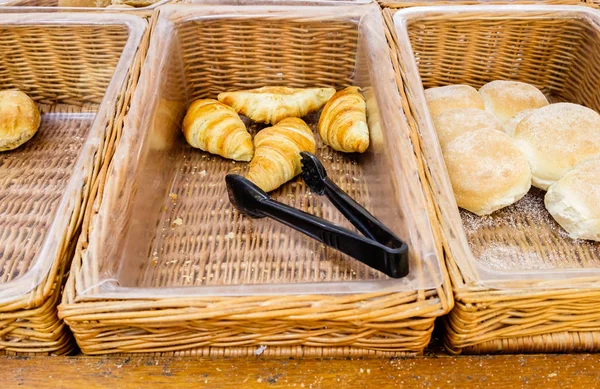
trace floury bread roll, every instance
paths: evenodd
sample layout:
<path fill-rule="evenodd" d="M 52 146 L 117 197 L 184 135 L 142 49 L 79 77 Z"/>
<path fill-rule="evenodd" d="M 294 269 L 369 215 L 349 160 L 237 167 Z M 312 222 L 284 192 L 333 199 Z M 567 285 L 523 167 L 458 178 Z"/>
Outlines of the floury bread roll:
<path fill-rule="evenodd" d="M 584 161 L 600 157 L 600 114 L 586 107 L 570 103 L 557 103 L 540 108 L 525 117 L 517 126 L 515 132 L 515 139 L 516 143 L 528 159 L 532 169 L 533 179 L 533 185 L 545 190 L 575 166 Z"/>
<path fill-rule="evenodd" d="M 435 118 L 442 113 L 451 109 L 470 108 L 485 109 L 483 101 L 477 90 L 468 85 L 458 84 L 432 88 L 425 90 L 425 95 L 428 107 L 432 118 Z"/>
<path fill-rule="evenodd" d="M 548 189 L 545 198 L 545 206 L 554 219 L 568 232 L 569 236 L 575 239 L 584 239 L 600 241 L 600 158 L 584 162 L 568 172 Z"/>
<path fill-rule="evenodd" d="M 539 108 L 548 105 L 548 101 L 542 92 L 534 86 L 526 83 L 511 81 L 498 80 L 486 84 L 480 88 L 479 92 L 484 102 L 486 110 L 494 115 L 503 123 L 507 121 L 523 110 Z"/>
<path fill-rule="evenodd" d="M 472 108 L 466 108 L 462 109 L 455 109 L 443 112 L 434 119 L 434 123 L 440 144 L 443 148 L 451 141 L 464 133 L 481 130 L 486 130 L 490 131 L 495 130 L 502 131 L 502 127 L 495 116 L 483 110 Z"/>
<path fill-rule="evenodd" d="M 531 184 L 531 172 L 527 160 L 508 135 L 500 131 L 494 130 L 481 130 L 465 133 L 448 143 L 444 151 L 444 157 L 458 206 L 478 215 L 483 216 L 510 205 L 522 198 L 529 191 Z"/>
<path fill-rule="evenodd" d="M 527 109 L 520 112 L 504 123 L 503 126 L 504 132 L 508 135 L 512 137 L 514 137 L 516 128 L 521 121 L 527 116 L 535 110 L 536 109 Z"/>
<path fill-rule="evenodd" d="M 33 100 L 24 93 L 16 90 L 0 91 L 0 151 L 6 151 L 15 149 L 30 140 L 37 133 L 41 120 L 39 111 Z"/>

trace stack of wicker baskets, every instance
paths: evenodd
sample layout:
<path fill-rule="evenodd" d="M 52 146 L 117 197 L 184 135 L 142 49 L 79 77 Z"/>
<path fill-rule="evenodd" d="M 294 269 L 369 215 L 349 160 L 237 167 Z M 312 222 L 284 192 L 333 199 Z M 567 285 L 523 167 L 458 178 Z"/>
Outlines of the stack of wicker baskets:
<path fill-rule="evenodd" d="M 205 278 L 195 272 L 191 280 L 180 275 L 188 263 L 172 264 L 156 257 L 134 262 L 135 258 L 125 257 L 120 267 L 99 253 L 98 237 L 113 228 L 105 220 L 105 209 L 121 209 L 135 180 L 127 177 L 128 166 L 135 166 L 137 155 L 151 155 L 145 161 L 162 161 L 162 150 L 169 147 L 190 98 L 211 97 L 223 90 L 271 85 L 307 86 L 334 85 L 339 88 L 356 81 L 356 77 L 370 79 L 365 67 L 371 61 L 381 61 L 377 77 L 393 79 L 379 6 L 371 5 L 323 7 L 234 6 L 208 7 L 185 5 L 168 5 L 161 8 L 142 76 L 125 130 L 132 135 L 122 141 L 107 184 L 101 183 L 95 205 L 87 213 L 59 314 L 70 326 L 82 351 L 88 354 L 147 352 L 232 356 L 261 354 L 275 356 L 388 356 L 420 353 L 429 342 L 435 318 L 448 312 L 452 304 L 444 269 L 437 261 L 442 246 L 435 246 L 428 262 L 421 262 L 419 245 L 414 246 L 413 267 L 429 276 L 438 274 L 437 286 L 396 289 L 394 282 L 369 292 L 352 292 L 352 287 L 342 294 L 310 293 L 336 284 L 326 279 L 355 279 L 370 273 L 358 266 L 356 272 L 337 274 L 328 270 L 331 266 L 313 268 L 318 261 L 294 259 L 294 248 L 275 252 L 282 257 L 271 263 L 253 263 L 250 258 L 218 267 L 209 261 L 220 261 L 215 253 L 194 253 L 198 246 L 188 246 L 190 262 L 199 259 L 199 269 L 211 269 L 234 292 L 230 296 L 211 286 L 183 286 Z M 246 287 L 235 287 L 238 282 L 255 282 L 257 274 L 272 274 L 276 266 L 294 266 L 302 272 L 293 274 L 281 288 L 296 287 L 296 292 L 243 294 Z M 407 201 L 420 205 L 420 214 L 413 214 L 411 227 L 429 229 L 431 203 L 423 197 L 420 186 L 406 183 Z M 204 171 L 206 187 L 201 186 L 198 193 L 212 193 L 222 189 L 223 174 L 227 168 L 216 165 Z M 217 202 L 206 205 L 200 195 L 185 211 L 190 220 L 202 220 L 213 210 L 223 209 Z M 395 87 L 389 81 L 378 88 L 394 90 L 386 99 L 376 98 L 381 112 L 399 112 L 400 100 Z M 403 115 L 382 114 L 382 125 L 393 127 L 399 142 L 405 142 Z M 408 176 L 417 177 L 414 153 L 399 153 Z M 227 230 L 215 227 L 206 236 L 200 231 L 197 239 L 222 241 Z M 272 224 L 265 224 L 269 239 L 285 239 L 286 245 L 291 245 L 287 230 L 269 230 Z M 361 201 L 369 201 L 364 186 L 355 185 L 347 187 Z M 173 200 L 184 202 L 184 182 L 175 181 Z M 324 207 L 311 210 L 335 222 L 341 221 L 339 216 Z M 312 284 L 314 289 L 301 289 L 297 274 Z M 162 174 L 167 174 L 173 161 L 166 159 Z M 129 268 L 130 277 L 118 277 L 122 268 Z M 371 118 L 374 131 L 378 119 L 375 111 Z M 285 197 L 302 195 L 292 189 Z M 184 158 L 174 150 L 170 158 Z M 262 249 L 261 259 L 269 256 Z"/>
<path fill-rule="evenodd" d="M 139 50 L 147 41 L 146 24 L 141 18 L 119 15 L 70 15 L 66 18 L 58 14 L 31 14 L 8 13 L 0 15 L 0 89 L 19 88 L 36 101 L 43 115 L 41 129 L 36 137 L 18 150 L 3 155 L 2 191 L 11 196 L 10 206 L 3 206 L 0 219 L 2 233 L 0 325 L 0 353 L 67 353 L 74 345 L 65 324 L 58 318 L 56 309 L 85 213 L 98 182 L 103 180 L 103 166 L 112 153 L 128 102 L 139 64 Z"/>
<path fill-rule="evenodd" d="M 571 101 L 600 110 L 600 64 L 598 57 L 600 50 L 600 13 L 585 7 L 483 7 L 422 8 L 397 12 L 395 23 L 393 10 L 384 10 L 397 76 L 397 83 L 404 92 L 405 111 L 409 117 L 413 140 L 419 151 L 423 167 L 422 174 L 436 200 L 438 217 L 443 232 L 446 260 L 453 286 L 456 304 L 446 321 L 446 347 L 453 352 L 483 353 L 490 352 L 555 352 L 596 350 L 600 348 L 600 315 L 596 309 L 600 301 L 599 278 L 596 274 L 597 245 L 591 244 L 570 248 L 560 241 L 549 241 L 535 236 L 535 230 L 530 230 L 529 244 L 521 243 L 521 249 L 536 250 L 536 258 L 547 258 L 548 254 L 557 253 L 559 260 L 545 270 L 518 268 L 511 272 L 491 269 L 480 263 L 458 242 L 465 236 L 439 152 L 435 134 L 424 103 L 423 88 L 439 86 L 454 83 L 465 83 L 478 87 L 491 80 L 508 78 L 536 84 L 555 101 Z M 499 228 L 488 229 L 483 240 L 470 241 L 471 250 L 499 239 L 512 239 L 513 232 Z"/>

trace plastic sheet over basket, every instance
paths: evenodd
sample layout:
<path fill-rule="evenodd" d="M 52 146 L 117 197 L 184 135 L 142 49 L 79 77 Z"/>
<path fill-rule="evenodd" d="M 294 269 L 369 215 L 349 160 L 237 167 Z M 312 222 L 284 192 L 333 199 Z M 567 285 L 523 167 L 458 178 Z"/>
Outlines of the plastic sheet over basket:
<path fill-rule="evenodd" d="M 180 295 L 326 294 L 383 291 L 409 291 L 439 286 L 443 279 L 410 141 L 395 85 L 378 6 L 340 6 L 325 14 L 321 7 L 255 7 L 244 9 L 226 6 L 215 8 L 191 6 L 164 6 L 157 23 L 149 53 L 108 182 L 77 281 L 77 293 L 85 297 L 156 298 Z M 246 164 L 223 159 L 187 146 L 179 128 L 187 106 L 196 98 L 215 98 L 222 91 L 279 84 L 294 87 L 359 85 L 367 99 L 372 146 L 361 156 L 338 154 L 319 142 L 317 153 L 333 180 L 409 244 L 411 272 L 405 279 L 392 279 L 271 220 L 251 220 L 234 211 L 227 198 L 224 178 L 227 172 L 245 172 Z M 309 192 L 298 177 L 271 194 L 275 199 L 350 228 L 346 220 L 326 200 Z M 314 130 L 319 115 L 305 118 Z"/>
<path fill-rule="evenodd" d="M 83 191 L 107 124 L 114 111 L 114 105 L 126 77 L 129 65 L 137 49 L 146 26 L 140 18 L 119 15 L 109 18 L 103 15 L 0 14 L 0 89 L 19 88 L 35 100 L 41 112 L 41 123 L 39 131 L 29 142 L 15 150 L 0 155 L 0 302 L 8 303 L 30 292 L 47 277 L 51 268 L 56 269 L 74 233 L 83 199 Z"/>
<path fill-rule="evenodd" d="M 469 84 L 477 88 L 494 79 L 508 79 L 531 83 L 541 89 L 553 103 L 563 101 L 581 104 L 600 112 L 600 13 L 584 7 L 479 6 L 475 7 L 425 7 L 399 11 L 394 17 L 403 66 L 407 75 L 407 88 L 422 138 L 425 158 L 432 175 L 432 185 L 438 196 L 442 225 L 446 235 L 452 260 L 458 264 L 465 279 L 495 288 L 514 288 L 517 280 L 522 287 L 554 288 L 597 285 L 600 274 L 600 242 L 570 239 L 544 208 L 542 191 L 533 189 L 519 202 L 489 216 L 479 217 L 457 208 L 433 126 L 426 107 L 423 89 L 456 83 Z"/>

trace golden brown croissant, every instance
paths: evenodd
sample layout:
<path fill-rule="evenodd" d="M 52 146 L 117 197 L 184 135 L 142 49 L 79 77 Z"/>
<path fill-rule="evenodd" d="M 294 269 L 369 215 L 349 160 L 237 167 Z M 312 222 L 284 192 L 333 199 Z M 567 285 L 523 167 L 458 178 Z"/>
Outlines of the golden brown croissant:
<path fill-rule="evenodd" d="M 335 92 L 335 88 L 308 88 L 270 87 L 264 87 L 256 89 L 241 91 L 219 93 L 218 100 L 233 107 L 237 112 L 242 114 L 257 122 L 272 124 L 276 124 L 281 120 L 288 117 L 302 117 L 318 110 L 328 101 Z"/>
<path fill-rule="evenodd" d="M 254 150 L 251 136 L 247 131 L 245 125 L 236 112 L 230 107 L 212 99 L 201 99 L 193 102 L 190 106 L 183 121 L 182 129 L 187 142 L 192 146 L 213 154 L 217 154 L 223 157 L 240 161 L 251 161 Z"/>
<path fill-rule="evenodd" d="M 315 154 L 316 144 L 312 131 L 302 119 L 296 118 L 286 118 L 274 126 L 260 131 L 254 139 L 256 149 L 254 157 L 250 163 L 247 178 L 266 192 L 272 191 L 293 178 L 301 172 L 301 157 L 299 153 L 304 150 Z"/>
<path fill-rule="evenodd" d="M 331 147 L 335 150 L 343 152 L 356 152 L 363 153 L 369 147 L 369 131 L 366 118 L 366 103 L 364 98 L 360 93 L 358 87 L 348 87 L 336 93 L 326 104 L 321 114 L 318 125 L 319 133 L 323 142 Z"/>

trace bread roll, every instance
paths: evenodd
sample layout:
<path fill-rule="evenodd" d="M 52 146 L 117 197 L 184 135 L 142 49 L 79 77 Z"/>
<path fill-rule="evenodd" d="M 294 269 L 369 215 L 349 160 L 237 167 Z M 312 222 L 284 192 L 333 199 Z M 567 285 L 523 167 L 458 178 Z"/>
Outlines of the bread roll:
<path fill-rule="evenodd" d="M 567 232 L 573 239 L 584 239 L 600 241 L 600 158 L 581 163 L 549 187 L 544 200 L 547 209 L 554 218 Z"/>
<path fill-rule="evenodd" d="M 182 130 L 187 141 L 191 146 L 223 157 L 240 161 L 251 161 L 254 149 L 251 136 L 247 131 L 245 125 L 236 112 L 230 107 L 212 99 L 201 99 L 193 102 L 188 109 L 182 125 Z"/>
<path fill-rule="evenodd" d="M 237 112 L 242 114 L 257 122 L 271 124 L 276 124 L 281 120 L 288 117 L 303 117 L 310 113 L 317 111 L 335 94 L 335 88 L 299 88 L 277 87 L 263 87 L 256 89 L 233 92 L 226 92 L 218 94 L 218 100 L 234 108 Z"/>
<path fill-rule="evenodd" d="M 544 190 L 559 179 L 577 164 L 600 156 L 600 114 L 590 109 L 579 105 L 568 103 L 557 103 L 540 108 L 525 117 L 517 126 L 515 132 L 515 140 L 528 159 L 532 169 L 533 179 L 533 185 Z"/>
<path fill-rule="evenodd" d="M 440 144 L 443 148 L 451 141 L 457 137 L 465 133 L 480 130 L 503 130 L 495 116 L 483 110 L 472 108 L 464 108 L 445 111 L 434 119 L 434 123 Z"/>
<path fill-rule="evenodd" d="M 360 93 L 358 87 L 348 87 L 343 90 L 336 92 L 333 96 L 326 104 L 321 114 L 318 124 L 318 130 L 323 142 L 337 151 L 350 153 L 355 152 L 361 153 L 365 152 L 369 145 L 369 130 L 366 117 L 366 104 L 365 99 Z"/>
<path fill-rule="evenodd" d="M 13 150 L 25 143 L 35 135 L 40 125 L 41 120 L 39 111 L 33 100 L 24 93 L 16 90 L 5 90 L 0 92 L 0 151 Z"/>
<path fill-rule="evenodd" d="M 527 109 L 520 112 L 507 121 L 503 123 L 503 129 L 506 134 L 512 137 L 514 137 L 516 128 L 519 123 L 528 115 L 534 111 L 536 109 Z"/>
<path fill-rule="evenodd" d="M 481 87 L 479 92 L 484 102 L 486 110 L 494 115 L 503 123 L 510 119 L 523 110 L 538 108 L 548 105 L 548 101 L 542 92 L 535 86 L 522 82 L 497 80 L 490 82 Z"/>
<path fill-rule="evenodd" d="M 452 109 L 469 108 L 485 109 L 483 101 L 476 89 L 468 85 L 459 84 L 433 88 L 425 90 L 425 96 L 431 117 L 435 119 L 439 115 L 444 112 Z"/>
<path fill-rule="evenodd" d="M 447 168 L 458 206 L 478 215 L 486 215 L 514 203 L 520 199 L 529 191 L 531 184 L 531 173 L 529 165 L 523 154 L 514 144 L 512 139 L 503 132 L 495 130 L 480 130 L 465 133 L 448 143 L 445 149 L 444 156 Z"/>
<path fill-rule="evenodd" d="M 316 143 L 312 131 L 302 119 L 296 118 L 287 118 L 282 120 L 277 124 L 269 128 L 261 130 L 254 138 L 255 146 L 255 155 L 250 163 L 247 178 L 266 192 L 272 191 L 293 178 L 302 171 L 300 151 L 316 152 Z"/>

